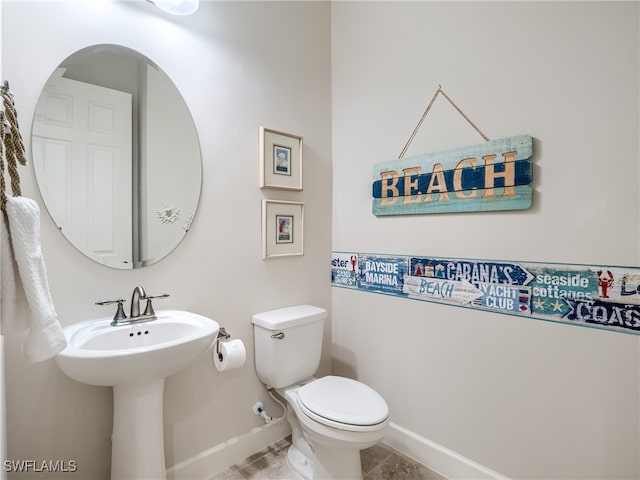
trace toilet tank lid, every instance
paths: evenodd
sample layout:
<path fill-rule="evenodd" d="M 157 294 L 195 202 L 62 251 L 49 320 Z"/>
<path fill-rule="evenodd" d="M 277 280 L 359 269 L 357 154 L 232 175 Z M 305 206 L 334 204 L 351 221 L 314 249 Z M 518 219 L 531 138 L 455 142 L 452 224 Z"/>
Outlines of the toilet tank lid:
<path fill-rule="evenodd" d="M 327 316 L 327 312 L 325 309 L 311 305 L 298 305 L 264 312 L 256 314 L 252 317 L 252 323 L 269 330 L 277 330 L 309 323 L 315 321 L 324 320 Z"/>

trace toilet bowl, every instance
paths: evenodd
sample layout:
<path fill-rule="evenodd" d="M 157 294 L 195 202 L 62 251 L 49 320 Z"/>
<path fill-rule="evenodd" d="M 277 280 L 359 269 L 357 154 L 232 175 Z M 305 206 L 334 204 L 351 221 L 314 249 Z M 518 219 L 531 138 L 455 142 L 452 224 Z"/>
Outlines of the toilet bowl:
<path fill-rule="evenodd" d="M 314 375 L 319 365 L 322 340 L 323 322 L 327 315 L 326 310 L 310 305 L 299 305 L 254 315 L 252 321 L 254 328 L 256 370 L 259 378 L 271 390 L 275 391 L 287 404 L 286 418 L 292 429 L 292 443 L 286 459 L 293 470 L 306 479 L 362 479 L 360 451 L 377 443 L 384 437 L 389 421 L 389 409 L 383 398 L 372 388 L 356 380 L 333 375 L 317 378 Z"/>
<path fill-rule="evenodd" d="M 389 421 L 389 412 L 387 404 L 379 394 L 363 383 L 339 376 L 326 376 L 318 379 L 314 378 L 296 385 L 276 390 L 286 401 L 288 406 L 287 420 L 292 427 L 292 444 L 287 457 L 289 466 L 305 479 L 362 479 L 360 451 L 377 443 L 384 437 Z"/>

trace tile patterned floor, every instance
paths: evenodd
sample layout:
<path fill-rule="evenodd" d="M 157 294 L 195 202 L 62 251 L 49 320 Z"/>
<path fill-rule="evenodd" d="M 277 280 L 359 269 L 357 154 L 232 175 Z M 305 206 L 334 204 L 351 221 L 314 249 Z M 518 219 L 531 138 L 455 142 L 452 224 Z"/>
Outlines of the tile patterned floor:
<path fill-rule="evenodd" d="M 381 443 L 362 451 L 361 458 L 364 480 L 445 480 L 445 478 L 398 452 Z M 288 467 L 286 457 L 286 453 L 290 443 L 290 436 L 280 441 L 275 443 L 235 465 L 213 476 L 209 480 L 300 480 L 299 476 Z"/>

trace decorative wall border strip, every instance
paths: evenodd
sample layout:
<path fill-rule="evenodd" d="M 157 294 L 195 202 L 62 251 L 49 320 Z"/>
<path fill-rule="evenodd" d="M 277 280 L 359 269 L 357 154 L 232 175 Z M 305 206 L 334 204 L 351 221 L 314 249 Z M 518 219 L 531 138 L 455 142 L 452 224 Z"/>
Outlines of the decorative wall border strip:
<path fill-rule="evenodd" d="M 621 333 L 640 335 L 640 268 L 619 266 L 595 266 L 568 264 L 548 264 L 532 262 L 485 260 L 341 252 L 332 252 L 332 286 L 450 305 L 567 324 L 604 329 Z"/>

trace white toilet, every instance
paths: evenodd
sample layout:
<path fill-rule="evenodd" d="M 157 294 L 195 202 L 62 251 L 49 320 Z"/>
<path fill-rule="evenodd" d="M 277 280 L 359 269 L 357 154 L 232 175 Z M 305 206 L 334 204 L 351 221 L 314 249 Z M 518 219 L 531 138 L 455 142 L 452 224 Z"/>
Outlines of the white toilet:
<path fill-rule="evenodd" d="M 383 398 L 375 390 L 360 382 L 339 376 L 313 377 L 320 363 L 324 320 L 327 316 L 326 310 L 312 305 L 299 305 L 257 314 L 253 316 L 255 347 L 255 361 L 258 378 L 269 388 L 273 388 L 288 404 L 286 417 L 292 429 L 292 443 L 287 456 L 290 467 L 305 479 L 362 479 L 360 451 L 377 443 L 384 437 L 389 420 L 389 409 Z"/>

